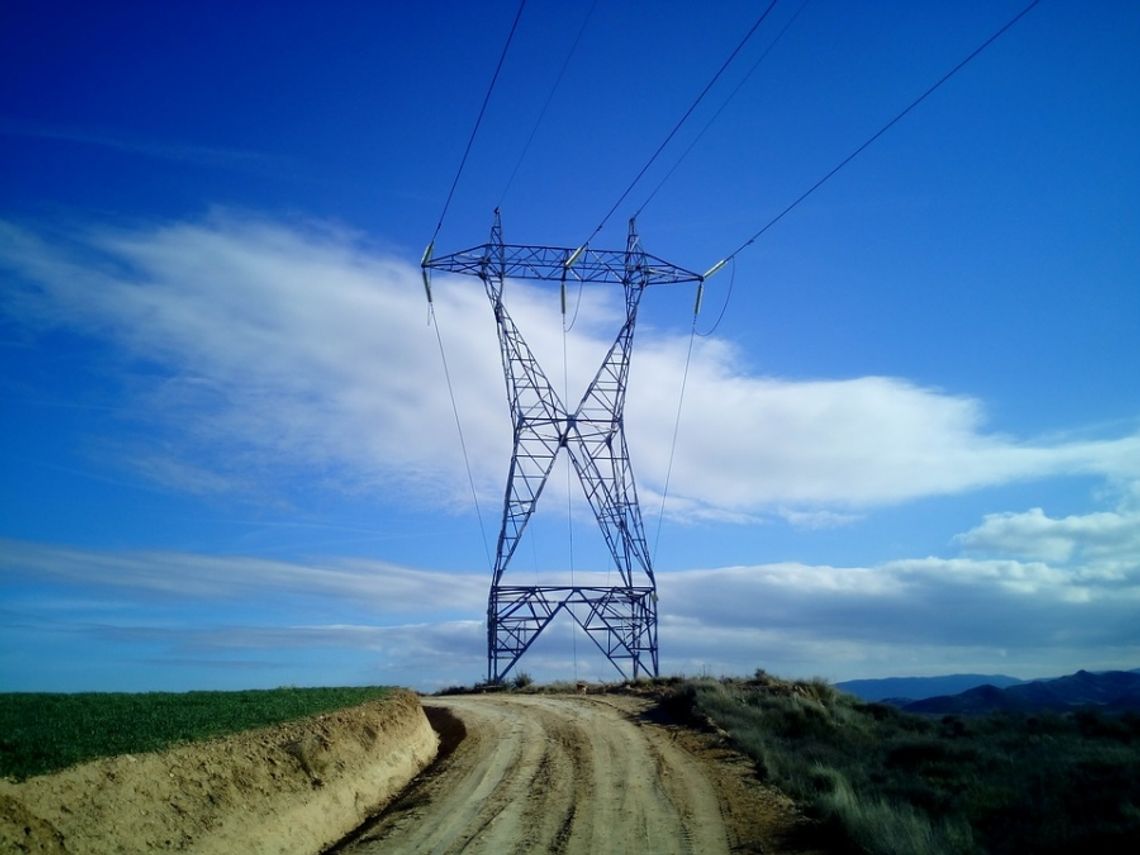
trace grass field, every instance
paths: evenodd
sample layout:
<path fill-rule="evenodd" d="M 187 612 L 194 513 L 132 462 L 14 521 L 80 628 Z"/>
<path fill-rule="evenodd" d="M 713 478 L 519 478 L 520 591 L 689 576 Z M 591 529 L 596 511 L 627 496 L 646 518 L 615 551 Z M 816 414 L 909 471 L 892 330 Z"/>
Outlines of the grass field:
<path fill-rule="evenodd" d="M 828 851 L 888 853 L 1134 853 L 1140 838 L 1140 717 L 1133 713 L 1111 716 L 1088 710 L 1066 714 L 921 717 L 840 693 L 822 681 L 785 682 L 760 673 L 750 681 L 697 680 L 680 687 L 678 701 L 689 711 L 699 711 L 728 732 L 737 745 L 755 761 L 758 773 L 802 804 L 820 821 Z"/>
<path fill-rule="evenodd" d="M 67 694 L 43 693 L 0 693 L 0 777 L 24 778 L 57 770 L 99 757 L 161 750 L 172 745 L 274 724 L 355 705 L 384 696 L 390 690 L 380 687 L 355 688 L 289 688 L 225 692 L 205 691 L 182 693 L 89 693 Z"/>

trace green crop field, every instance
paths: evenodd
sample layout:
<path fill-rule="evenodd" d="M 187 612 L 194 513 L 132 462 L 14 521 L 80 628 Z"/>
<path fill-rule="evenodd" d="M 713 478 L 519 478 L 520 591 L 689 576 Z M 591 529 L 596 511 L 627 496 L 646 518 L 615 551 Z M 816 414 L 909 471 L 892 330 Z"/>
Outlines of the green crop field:
<path fill-rule="evenodd" d="M 199 691 L 184 693 L 0 693 L 0 777 L 24 778 L 53 771 L 96 758 L 122 754 L 156 751 L 173 745 L 280 723 L 355 705 L 384 696 L 389 690 L 382 687 L 294 688 L 240 691 Z"/>

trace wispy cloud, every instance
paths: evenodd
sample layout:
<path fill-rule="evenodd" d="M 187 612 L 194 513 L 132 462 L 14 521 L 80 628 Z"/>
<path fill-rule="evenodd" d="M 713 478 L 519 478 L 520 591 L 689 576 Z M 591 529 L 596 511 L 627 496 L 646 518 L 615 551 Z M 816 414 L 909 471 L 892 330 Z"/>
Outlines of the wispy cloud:
<path fill-rule="evenodd" d="M 99 128 L 81 128 L 47 125 L 8 118 L 0 120 L 0 135 L 35 140 L 43 140 L 97 147 L 132 155 L 210 167 L 249 169 L 280 165 L 282 159 L 278 156 L 234 148 L 210 146 L 186 142 L 175 142 L 141 138 L 130 134 Z"/>
<path fill-rule="evenodd" d="M 132 230 L 100 228 L 49 241 L 15 225 L 0 225 L 0 260 L 12 277 L 0 303 L 9 314 L 34 327 L 63 326 L 105 339 L 153 368 L 132 382 L 136 418 L 163 430 L 163 440 L 143 456 L 150 477 L 190 492 L 215 491 L 300 470 L 355 489 L 404 490 L 408 499 L 436 506 L 465 506 L 469 496 L 434 337 L 428 329 L 418 270 L 329 225 L 290 226 L 220 211 L 208 219 Z M 984 402 L 893 377 L 799 380 L 759 375 L 748 370 L 730 342 L 713 338 L 697 343 L 667 505 L 673 519 L 747 521 L 774 515 L 803 526 L 840 525 L 869 507 L 1061 475 L 1093 475 L 1126 483 L 1140 478 L 1140 433 L 1095 438 L 1017 437 L 988 429 Z M 478 488 L 491 503 L 497 499 L 510 446 L 493 320 L 478 286 L 444 278 L 435 283 L 437 306 Z M 677 387 L 684 361 L 688 339 L 646 329 L 634 358 L 627 416 L 642 498 L 652 506 L 660 500 L 671 446 Z M 598 292 L 587 292 L 581 317 L 568 339 L 570 389 L 583 389 L 614 331 L 617 305 Z M 560 374 L 562 337 L 557 302 L 548 291 L 512 282 L 508 306 L 551 373 Z"/>
<path fill-rule="evenodd" d="M 358 603 L 375 614 L 387 617 L 430 609 L 434 612 L 457 610 L 478 612 L 485 603 L 485 579 L 475 576 L 415 570 L 388 563 L 358 559 L 336 559 L 314 565 L 237 556 L 221 556 L 165 551 L 104 552 L 0 539 L 0 574 L 10 580 L 60 581 L 69 584 L 131 593 L 134 597 L 167 599 L 173 602 L 269 601 L 286 596 L 322 597 Z"/>
<path fill-rule="evenodd" d="M 988 519 L 959 539 L 971 555 L 903 558 L 871 566 L 836 566 L 789 563 L 695 569 L 659 574 L 662 662 L 666 671 L 746 672 L 757 666 L 788 674 L 821 674 L 828 677 L 1003 668 L 1019 675 L 1042 675 L 1079 667 L 1135 667 L 1140 660 L 1140 544 L 1132 515 L 1100 512 L 1057 520 L 1037 511 Z M 37 626 L 65 632 L 83 643 L 148 649 L 150 659 L 247 661 L 255 652 L 270 661 L 296 654 L 301 679 L 320 680 L 320 671 L 304 672 L 304 661 L 326 651 L 345 661 L 365 662 L 385 679 L 426 687 L 475 678 L 484 655 L 486 576 L 427 571 L 377 562 L 343 559 L 306 563 L 170 552 L 98 552 L 16 541 L 0 542 L 0 581 L 10 593 L 45 586 L 57 594 L 38 600 L 19 598 L 23 628 L 16 644 L 31 644 Z M 545 633 L 525 667 L 537 675 L 566 676 L 575 645 L 569 621 L 560 621 Z M 1063 531 L 1068 545 L 1042 560 L 1033 531 L 1053 527 Z M 585 675 L 609 679 L 605 664 L 580 636 L 576 644 Z M 358 616 L 350 622 L 303 619 L 316 613 Z M 996 526 L 994 520 L 1014 522 L 1014 536 Z M 226 604 L 241 599 L 241 613 L 226 611 Z M 103 597 L 115 608 L 89 608 Z M 167 604 L 162 617 L 154 616 L 155 602 Z M 582 573 L 583 584 L 602 579 Z"/>

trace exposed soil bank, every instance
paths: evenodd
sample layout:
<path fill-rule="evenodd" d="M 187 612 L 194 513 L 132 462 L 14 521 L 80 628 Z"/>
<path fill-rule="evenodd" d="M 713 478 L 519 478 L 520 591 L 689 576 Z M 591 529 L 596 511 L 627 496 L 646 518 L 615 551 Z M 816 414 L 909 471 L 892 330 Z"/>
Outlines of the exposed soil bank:
<path fill-rule="evenodd" d="M 200 853 L 318 853 L 340 840 L 390 800 L 435 757 L 438 741 L 415 694 L 401 691 L 381 700 L 304 720 L 150 754 L 100 760 L 22 782 L 0 781 L 0 851 L 55 853 L 135 853 L 171 850 Z"/>

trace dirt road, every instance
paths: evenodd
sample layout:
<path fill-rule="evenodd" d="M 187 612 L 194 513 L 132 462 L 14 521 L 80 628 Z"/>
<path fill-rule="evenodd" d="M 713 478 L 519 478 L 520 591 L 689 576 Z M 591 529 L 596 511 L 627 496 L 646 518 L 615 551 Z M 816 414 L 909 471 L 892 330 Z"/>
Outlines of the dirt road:
<path fill-rule="evenodd" d="M 747 765 L 716 754 L 710 740 L 685 729 L 652 723 L 646 716 L 650 703 L 626 696 L 546 696 L 492 695 L 432 699 L 424 704 L 445 742 L 444 756 L 369 828 L 337 853 L 442 852 L 502 853 L 535 852 L 586 853 L 614 852 L 703 853 L 794 851 L 783 843 L 799 819 L 787 799 L 756 784 Z"/>

